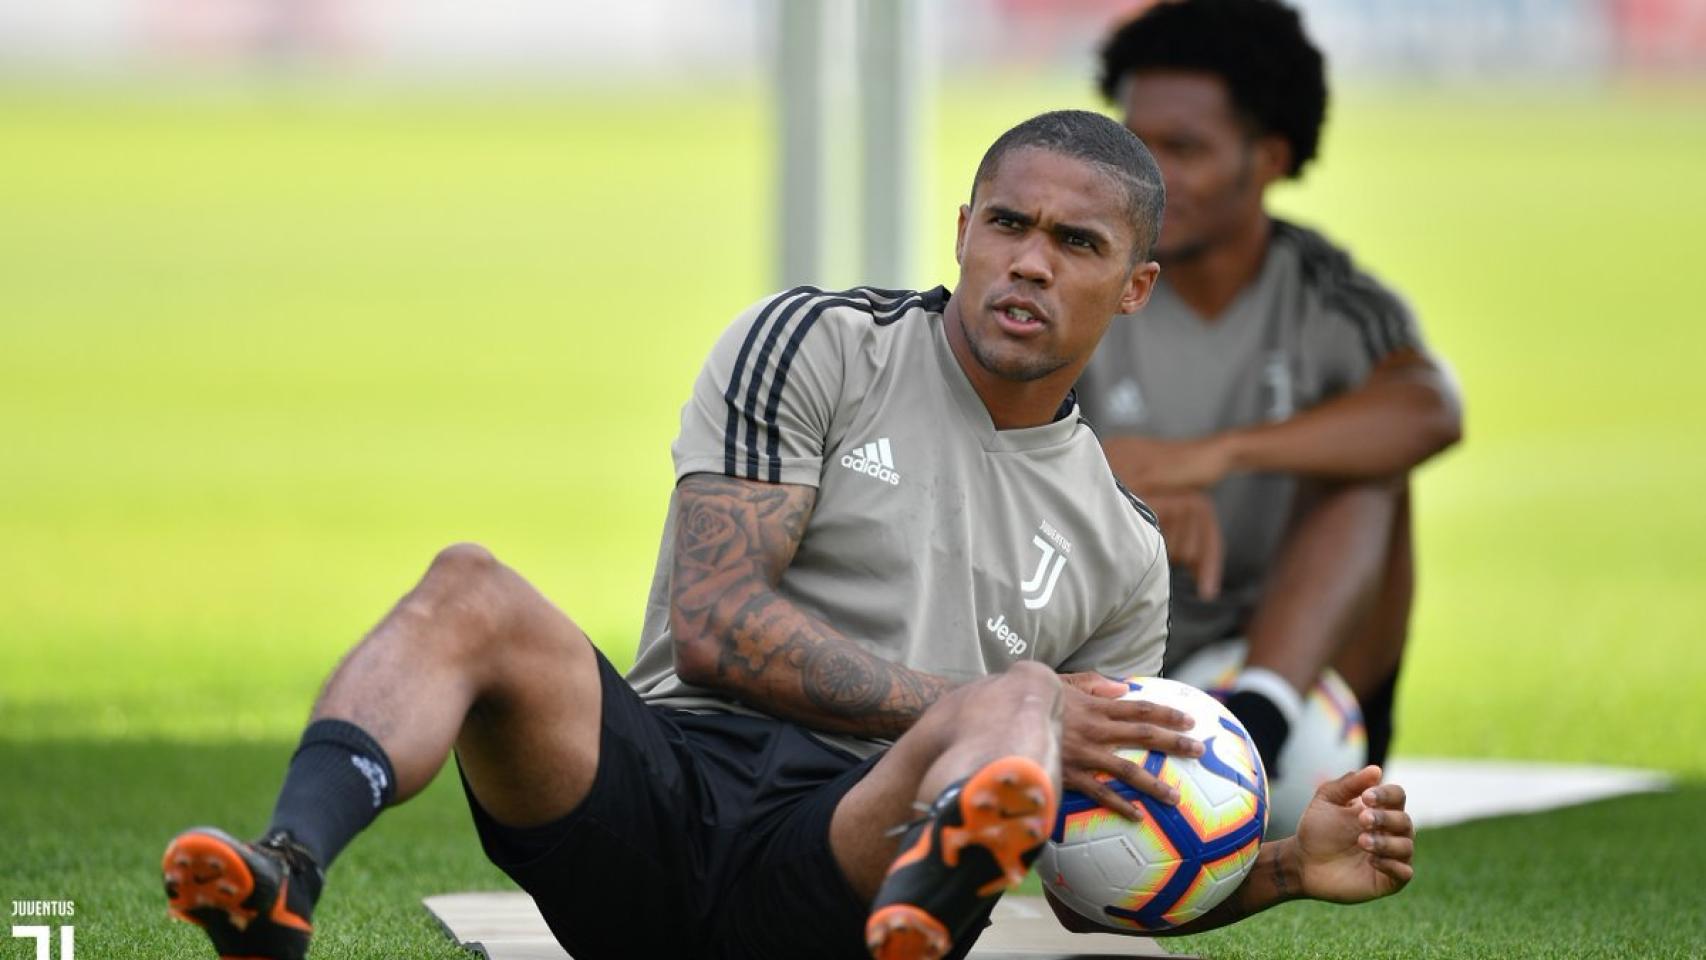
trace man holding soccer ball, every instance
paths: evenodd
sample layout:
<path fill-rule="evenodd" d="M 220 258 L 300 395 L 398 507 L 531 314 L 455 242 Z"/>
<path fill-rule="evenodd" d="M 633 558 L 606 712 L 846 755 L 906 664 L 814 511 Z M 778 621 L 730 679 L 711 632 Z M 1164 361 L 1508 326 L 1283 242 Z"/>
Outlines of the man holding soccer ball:
<path fill-rule="evenodd" d="M 556 936 L 574 957 L 963 957 L 1001 892 L 1022 879 L 1052 826 L 1063 787 L 1135 813 L 1100 777 L 1171 803 L 1172 789 L 1113 751 L 1126 746 L 1199 756 L 1182 713 L 1123 699 L 1120 677 L 1159 669 L 1167 624 L 1166 559 L 1152 515 L 1116 483 L 1069 390 L 1114 315 L 1142 308 L 1159 271 L 1148 256 L 1163 205 L 1159 171 L 1138 138 L 1103 116 L 1070 110 L 1035 118 L 1002 135 L 985 155 L 958 223 L 959 280 L 954 291 L 795 290 L 765 300 L 738 318 L 713 350 L 686 406 L 674 452 L 677 479 L 636 666 L 624 680 L 570 619 L 481 547 L 454 545 L 331 674 L 292 760 L 266 835 L 248 844 L 209 827 L 187 830 L 170 843 L 162 863 L 172 912 L 203 927 L 221 956 L 301 958 L 308 952 L 312 911 L 333 858 L 384 809 L 417 794 L 454 754 L 484 851 L 532 896 Z M 1401 790 L 1369 768 L 1323 789 L 1296 839 L 1265 845 L 1250 879 L 1203 924 L 1225 923 L 1294 897 L 1357 902 L 1390 894 L 1410 880 L 1413 833 Z"/>

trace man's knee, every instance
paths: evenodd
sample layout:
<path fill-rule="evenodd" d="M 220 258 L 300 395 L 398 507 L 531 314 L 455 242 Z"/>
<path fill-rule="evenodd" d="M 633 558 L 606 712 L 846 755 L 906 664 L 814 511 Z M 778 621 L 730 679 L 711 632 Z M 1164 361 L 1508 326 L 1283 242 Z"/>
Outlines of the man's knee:
<path fill-rule="evenodd" d="M 515 621 L 515 605 L 523 599 L 509 582 L 515 576 L 486 548 L 474 543 L 458 543 L 439 550 L 419 584 L 399 604 L 397 615 L 423 622 L 437 629 L 423 632 L 422 636 L 441 636 L 468 647 L 481 647 L 511 634 L 506 625 Z"/>
<path fill-rule="evenodd" d="M 957 707 L 961 714 L 967 712 L 1011 716 L 1030 702 L 1054 709 L 1061 695 L 1061 679 L 1052 669 L 1033 661 L 1019 661 L 1002 673 L 981 679 L 958 690 Z"/>
<path fill-rule="evenodd" d="M 1013 664 L 1004 672 L 989 679 L 1004 691 L 1020 697 L 1037 696 L 1052 698 L 1058 695 L 1061 684 L 1059 676 L 1055 671 L 1044 665 L 1033 661 L 1021 661 Z"/>
<path fill-rule="evenodd" d="M 1047 718 L 1057 734 L 1063 708 L 1064 685 L 1059 675 L 1052 668 L 1033 662 L 1021 662 L 1002 675 L 1011 690 L 1011 699 L 1002 702 L 999 707 L 1005 717 L 1030 716 L 1042 716 Z"/>
<path fill-rule="evenodd" d="M 482 545 L 470 542 L 458 542 L 441 549 L 435 556 L 430 566 L 428 576 L 467 579 L 489 576 L 501 566 L 494 554 Z"/>

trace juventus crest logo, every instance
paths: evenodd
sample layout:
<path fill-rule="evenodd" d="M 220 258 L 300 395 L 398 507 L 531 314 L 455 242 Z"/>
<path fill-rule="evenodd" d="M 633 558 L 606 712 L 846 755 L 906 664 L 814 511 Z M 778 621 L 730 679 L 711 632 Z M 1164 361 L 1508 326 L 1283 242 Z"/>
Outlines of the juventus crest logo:
<path fill-rule="evenodd" d="M 1034 572 L 1029 578 L 1020 584 L 1024 605 L 1028 610 L 1039 610 L 1046 606 L 1050 600 L 1063 569 L 1067 562 L 1070 545 L 1062 539 L 1060 548 L 1040 535 L 1033 535 L 1031 542 L 1041 553 Z M 1045 523 L 1044 532 L 1053 532 Z"/>

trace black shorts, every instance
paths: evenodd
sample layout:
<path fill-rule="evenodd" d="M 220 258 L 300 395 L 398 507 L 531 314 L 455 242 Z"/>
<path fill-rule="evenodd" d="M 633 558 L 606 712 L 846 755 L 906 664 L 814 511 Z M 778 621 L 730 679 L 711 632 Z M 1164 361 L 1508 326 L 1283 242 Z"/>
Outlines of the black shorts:
<path fill-rule="evenodd" d="M 575 960 L 610 958 L 868 958 L 862 938 L 868 908 L 844 878 L 829 845 L 829 823 L 838 800 L 875 764 L 819 742 L 799 726 L 774 719 L 725 714 L 696 714 L 646 705 L 600 652 L 603 719 L 598 767 L 590 793 L 575 811 L 539 828 L 510 828 L 495 822 L 467 791 L 473 818 L 487 856 L 532 896 L 553 933 Z"/>

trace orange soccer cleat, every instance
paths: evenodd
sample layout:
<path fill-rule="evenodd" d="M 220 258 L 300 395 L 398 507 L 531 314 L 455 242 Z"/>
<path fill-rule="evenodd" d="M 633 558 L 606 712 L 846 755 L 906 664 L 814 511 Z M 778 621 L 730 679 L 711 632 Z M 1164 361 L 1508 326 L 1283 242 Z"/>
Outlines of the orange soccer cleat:
<path fill-rule="evenodd" d="M 170 915 L 203 927 L 220 957 L 235 960 L 304 960 L 312 932 L 310 916 L 323 882 L 323 874 L 311 855 L 285 832 L 278 830 L 251 844 L 239 841 L 218 829 L 202 827 L 184 831 L 171 841 L 161 862 Z"/>
<path fill-rule="evenodd" d="M 907 828 L 899 853 L 878 891 L 866 929 L 867 944 L 875 960 L 935 960 L 945 955 L 1001 892 L 1022 882 L 1053 826 L 1058 804 L 1051 777 L 1033 760 L 1011 755 L 985 765 L 971 776 L 946 788 L 922 819 Z"/>

